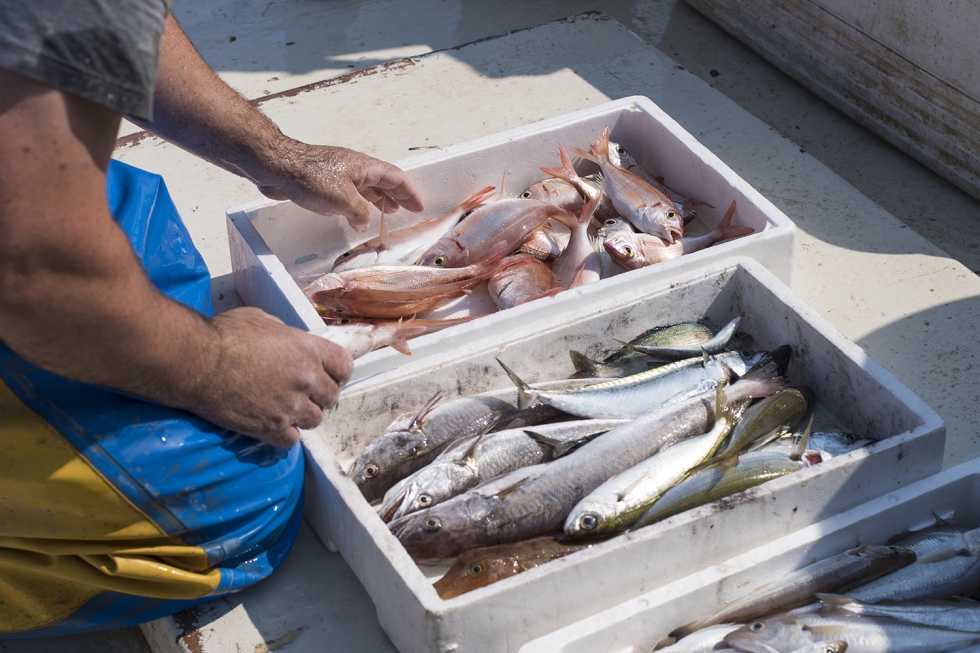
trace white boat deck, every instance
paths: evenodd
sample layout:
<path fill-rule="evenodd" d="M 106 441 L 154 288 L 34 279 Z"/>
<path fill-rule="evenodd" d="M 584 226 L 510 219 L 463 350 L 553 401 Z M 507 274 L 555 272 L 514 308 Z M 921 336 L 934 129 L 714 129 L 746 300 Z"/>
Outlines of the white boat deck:
<path fill-rule="evenodd" d="M 174 2 L 172 9 L 209 64 L 250 100 L 270 96 L 259 105 L 290 137 L 345 146 L 395 162 L 429 147 L 442 147 L 629 95 L 647 95 L 795 221 L 799 228 L 793 290 L 933 407 L 947 423 L 946 466 L 978 456 L 978 380 L 972 375 L 980 333 L 980 233 L 980 203 L 832 109 L 682 2 L 650 0 L 606 3 L 605 14 L 552 23 L 597 7 L 586 2 L 423 0 L 409 3 L 378 0 L 274 0 L 256 3 L 204 0 L 194 3 Z M 150 647 L 136 628 L 66 638 L 0 641 L 2 653 L 181 651 L 204 653 L 224 651 L 358 652 L 395 651 L 378 625 L 371 601 L 340 556 L 328 552 L 305 526 L 294 551 L 275 577 L 250 590 L 146 627 Z M 224 209 L 261 196 L 253 186 L 155 138 L 131 138 L 116 150 L 117 158 L 163 175 L 176 203 L 212 271 L 218 310 L 240 305 L 231 280 Z M 345 75 L 329 85 L 315 83 Z"/>

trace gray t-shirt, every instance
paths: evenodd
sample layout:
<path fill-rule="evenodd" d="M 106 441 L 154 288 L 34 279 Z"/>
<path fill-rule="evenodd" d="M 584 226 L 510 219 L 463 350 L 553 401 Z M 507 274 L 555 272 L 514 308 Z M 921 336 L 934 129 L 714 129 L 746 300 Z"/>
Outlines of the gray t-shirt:
<path fill-rule="evenodd" d="M 152 98 L 156 79 L 160 40 L 169 4 L 168 0 L 0 0 L 0 66 L 62 90 L 143 120 L 152 120 Z"/>

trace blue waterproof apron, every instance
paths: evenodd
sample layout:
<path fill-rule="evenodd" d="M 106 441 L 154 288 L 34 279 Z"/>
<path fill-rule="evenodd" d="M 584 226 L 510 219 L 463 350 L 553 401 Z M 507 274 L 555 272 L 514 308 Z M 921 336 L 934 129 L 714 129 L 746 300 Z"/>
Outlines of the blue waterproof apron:
<path fill-rule="evenodd" d="M 219 428 L 184 411 L 163 407 L 104 387 L 68 380 L 29 364 L 0 342 L 0 638 L 54 635 L 127 626 L 157 618 L 249 586 L 269 575 L 281 562 L 293 544 L 301 520 L 303 469 L 301 448 L 280 449 Z M 152 282 L 167 295 L 208 316 L 213 315 L 209 273 L 179 217 L 161 177 L 112 160 L 106 177 L 110 212 L 128 235 Z"/>

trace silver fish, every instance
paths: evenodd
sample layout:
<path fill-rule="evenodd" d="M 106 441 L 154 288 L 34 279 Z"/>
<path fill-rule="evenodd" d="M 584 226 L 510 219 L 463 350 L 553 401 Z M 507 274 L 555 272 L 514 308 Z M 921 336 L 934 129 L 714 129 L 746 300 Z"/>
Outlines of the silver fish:
<path fill-rule="evenodd" d="M 707 459 L 721 443 L 733 426 L 735 408 L 726 404 L 722 385 L 716 389 L 715 421 L 712 429 L 704 435 L 688 438 L 656 453 L 647 459 L 612 477 L 591 492 L 572 508 L 564 524 L 564 532 L 572 538 L 603 536 L 624 530 L 632 525 L 640 515 L 668 489 L 683 478 L 691 468 Z"/>
<path fill-rule="evenodd" d="M 725 644 L 749 653 L 795 652 L 817 644 L 829 642 L 846 642 L 848 653 L 935 653 L 955 650 L 977 642 L 978 635 L 878 618 L 866 618 L 844 612 L 840 613 L 787 616 L 779 616 L 752 622 L 726 636 Z"/>
<path fill-rule="evenodd" d="M 901 547 L 867 545 L 817 562 L 785 575 L 752 591 L 748 594 L 728 604 L 709 617 L 676 630 L 670 635 L 677 636 L 686 634 L 700 628 L 718 623 L 743 621 L 804 605 L 810 602 L 815 592 L 828 592 L 866 580 L 880 577 L 910 564 L 916 559 L 914 553 Z"/>
<path fill-rule="evenodd" d="M 763 451 L 739 455 L 734 466 L 728 467 L 717 465 L 698 471 L 671 488 L 638 519 L 630 530 L 635 530 L 698 506 L 707 504 L 756 486 L 770 480 L 808 467 L 811 463 L 808 459 L 794 460 L 788 455 L 780 452 Z"/>
<path fill-rule="evenodd" d="M 485 481 L 518 468 L 541 463 L 563 455 L 576 447 L 628 420 L 576 420 L 507 430 L 462 438 L 454 442 L 429 464 L 392 487 L 385 495 L 381 515 L 385 521 L 436 505 Z"/>
<path fill-rule="evenodd" d="M 511 370 L 498 360 L 518 388 L 518 406 L 529 406 L 533 400 L 547 404 L 567 413 L 587 418 L 615 418 L 636 417 L 667 401 L 679 392 L 693 388 L 703 381 L 728 379 L 731 373 L 742 375 L 765 356 L 767 352 L 728 352 L 710 358 L 706 361 L 700 357 L 681 361 L 619 379 L 612 379 L 577 390 L 562 392 L 534 391 Z"/>
<path fill-rule="evenodd" d="M 592 360 L 577 351 L 570 351 L 572 363 L 576 370 L 576 377 L 619 378 L 644 371 L 660 364 L 631 346 L 621 348 L 608 356 L 600 362 Z M 716 330 L 703 324 L 690 322 L 666 326 L 655 327 L 646 331 L 629 341 L 628 345 L 643 345 L 657 347 L 679 347 L 702 343 L 712 338 Z"/>
<path fill-rule="evenodd" d="M 648 457 L 665 445 L 708 430 L 714 419 L 714 393 L 707 394 L 648 413 L 628 424 L 616 428 L 567 455 L 550 463 L 524 468 L 477 487 L 437 506 L 408 515 L 390 523 L 389 528 L 413 557 L 421 561 L 451 557 L 473 547 L 505 543 L 560 530 L 569 511 L 585 495 L 613 475 Z M 726 402 L 731 403 L 776 392 L 786 381 L 777 365 L 770 364 L 743 377 L 725 390 Z"/>
<path fill-rule="evenodd" d="M 721 644 L 726 635 L 740 628 L 741 624 L 719 624 L 696 631 L 685 637 L 671 644 L 666 644 L 675 638 L 668 638 L 657 645 L 654 650 L 663 653 L 709 653 L 716 650 L 717 645 Z"/>
<path fill-rule="evenodd" d="M 458 398 L 436 407 L 438 395 L 407 421 L 404 416 L 398 419 L 378 438 L 368 445 L 353 463 L 348 473 L 369 502 L 380 501 L 391 486 L 430 462 L 447 446 L 458 438 L 485 433 L 498 426 L 521 426 L 539 423 L 555 415 L 555 410 L 546 407 L 545 412 L 534 406 L 527 411 L 504 399 L 485 395 Z"/>
<path fill-rule="evenodd" d="M 655 360 L 662 361 L 672 361 L 709 354 L 717 354 L 724 351 L 736 333 L 741 322 L 741 316 L 737 316 L 724 326 L 709 340 L 693 345 L 675 347 L 636 345 L 625 343 L 626 347 L 631 347 Z"/>
<path fill-rule="evenodd" d="M 881 604 L 867 604 L 845 596 L 830 594 L 816 594 L 826 610 L 843 610 L 864 616 L 879 617 L 886 617 L 902 621 L 969 632 L 980 633 L 980 602 L 950 601 L 908 602 Z"/>

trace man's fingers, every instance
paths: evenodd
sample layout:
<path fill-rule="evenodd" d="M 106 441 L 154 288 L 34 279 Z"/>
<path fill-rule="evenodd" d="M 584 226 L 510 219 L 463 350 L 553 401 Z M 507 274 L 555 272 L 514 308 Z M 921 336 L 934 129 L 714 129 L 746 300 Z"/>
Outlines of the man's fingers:
<path fill-rule="evenodd" d="M 276 447 L 290 447 L 299 442 L 300 438 L 299 430 L 296 426 L 292 426 L 281 432 L 269 437 L 258 438 Z"/>
<path fill-rule="evenodd" d="M 311 400 L 307 400 L 304 405 L 300 410 L 295 419 L 294 426 L 305 429 L 310 429 L 314 428 L 320 424 L 323 418 L 323 411 L 320 405 Z"/>
<path fill-rule="evenodd" d="M 320 351 L 320 356 L 324 371 L 335 381 L 338 386 L 343 385 L 350 377 L 353 371 L 354 364 L 353 359 L 348 351 L 342 347 L 322 338 L 317 338 Z"/>

